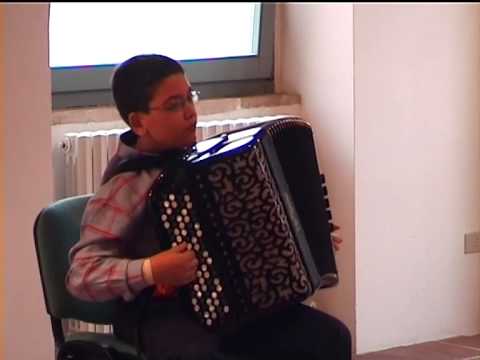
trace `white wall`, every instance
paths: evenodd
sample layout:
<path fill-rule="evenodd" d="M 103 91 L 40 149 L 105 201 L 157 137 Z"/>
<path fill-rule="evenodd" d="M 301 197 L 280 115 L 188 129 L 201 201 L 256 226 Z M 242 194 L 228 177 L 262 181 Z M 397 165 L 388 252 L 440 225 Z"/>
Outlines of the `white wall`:
<path fill-rule="evenodd" d="M 357 240 L 356 266 L 357 282 L 357 332 L 359 352 L 458 335 L 479 333 L 480 328 L 480 277 L 479 254 L 463 254 L 463 233 L 480 229 L 480 19 L 479 6 L 475 4 L 383 5 L 362 5 L 354 5 L 355 83 L 355 152 Z"/>
<path fill-rule="evenodd" d="M 0 56 L 5 56 L 3 72 L 5 81 L 2 85 L 5 105 L 3 142 L 4 146 L 4 198 L 5 228 L 2 233 L 5 255 L 5 301 L 5 322 L 1 325 L 5 332 L 5 350 L 3 360 L 22 360 L 26 359 L 47 360 L 53 359 L 53 340 L 50 326 L 45 310 L 33 240 L 33 225 L 35 216 L 52 198 L 52 171 L 50 151 L 50 121 L 51 115 L 50 76 L 48 65 L 48 4 L 1 4 L 4 16 L 4 26 L 1 31 L 5 46 Z"/>
<path fill-rule="evenodd" d="M 304 119 L 311 123 L 314 131 L 319 163 L 326 176 L 334 222 L 341 227 L 341 235 L 344 241 L 337 255 L 337 260 L 340 282 L 337 287 L 318 291 L 315 297 L 320 308 L 336 316 L 345 322 L 355 336 L 355 278 L 354 203 L 354 191 L 353 81 L 352 5 L 346 4 L 327 5 L 309 4 L 283 4 L 278 7 L 279 19 L 277 35 L 279 39 L 276 56 L 276 85 L 278 91 L 293 92 L 301 95 Z"/>
<path fill-rule="evenodd" d="M 349 281 L 330 295 L 325 307 L 347 321 L 356 335 L 357 352 L 362 353 L 400 345 L 480 332 L 480 267 L 478 254 L 463 255 L 463 234 L 480 230 L 480 16 L 478 4 L 355 4 L 282 4 L 283 16 L 281 23 L 277 85 L 281 90 L 296 91 L 302 96 L 306 118 L 317 128 L 318 151 L 332 188 L 334 215 L 344 230 L 345 245 L 339 255 L 341 275 Z M 355 232 L 351 229 L 355 218 Z"/>
<path fill-rule="evenodd" d="M 4 354 L 5 338 L 5 326 L 2 325 L 5 323 L 5 313 L 4 294 L 6 293 L 5 288 L 5 236 L 5 214 L 6 210 L 4 205 L 5 203 L 5 170 L 0 166 L 0 251 L 0 295 L 0 323 L 2 326 L 0 329 L 0 358 L 5 358 Z M 5 82 L 5 58 L 2 53 L 0 56 L 0 134 L 4 133 L 5 125 L 5 90 L 3 85 Z M 0 49 L 5 49 L 5 36 L 2 35 L 5 28 L 5 14 L 4 7 L 0 5 Z M 5 152 L 4 146 L 5 142 L 4 136 L 0 136 L 0 164 L 4 164 Z"/>

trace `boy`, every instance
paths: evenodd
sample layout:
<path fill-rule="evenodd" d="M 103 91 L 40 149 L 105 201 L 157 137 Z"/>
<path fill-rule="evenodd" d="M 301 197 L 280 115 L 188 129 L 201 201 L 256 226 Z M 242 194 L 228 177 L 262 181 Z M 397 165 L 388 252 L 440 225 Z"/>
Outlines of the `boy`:
<path fill-rule="evenodd" d="M 74 296 L 89 301 L 121 300 L 123 307 L 113 328 L 117 336 L 141 348 L 149 360 L 172 359 L 266 359 L 275 358 L 350 360 L 351 347 L 349 330 L 333 317 L 300 304 L 296 305 L 281 313 L 253 324 L 233 336 L 221 337 L 207 331 L 184 312 L 173 289 L 187 284 L 195 278 L 198 262 L 194 252 L 184 244 L 165 251 L 160 251 L 160 242 L 147 215 L 146 201 L 150 188 L 161 172 L 161 167 L 137 171 L 117 172 L 124 160 L 145 157 L 156 158 L 160 164 L 175 152 L 191 146 L 196 142 L 195 131 L 197 116 L 194 104 L 194 95 L 180 63 L 163 55 L 138 55 L 124 62 L 115 71 L 112 83 L 113 96 L 119 113 L 132 130 L 122 134 L 117 153 L 106 169 L 101 187 L 88 203 L 83 218 L 80 242 L 70 251 L 71 266 L 66 278 L 66 286 Z"/>

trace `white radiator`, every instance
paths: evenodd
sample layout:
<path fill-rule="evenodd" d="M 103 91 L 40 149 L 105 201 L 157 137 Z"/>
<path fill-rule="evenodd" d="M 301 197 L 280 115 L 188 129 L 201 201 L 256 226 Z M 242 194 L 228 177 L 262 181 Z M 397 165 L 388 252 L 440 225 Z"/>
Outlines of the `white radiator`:
<path fill-rule="evenodd" d="M 100 184 L 102 175 L 108 162 L 115 153 L 117 148 L 120 134 L 127 130 L 126 128 L 118 129 L 91 131 L 74 132 L 66 133 L 62 141 L 61 146 L 64 152 L 65 177 L 65 197 L 91 193 L 95 192 L 98 188 Z M 283 116 L 265 116 L 263 117 L 255 117 L 243 119 L 200 122 L 197 123 L 197 141 L 202 140 L 222 132 L 242 128 L 259 123 L 273 120 Z M 109 333 L 113 330 L 110 325 L 98 325 L 90 324 L 74 320 L 66 320 L 63 324 L 65 332 L 69 333 L 81 331 Z"/>
<path fill-rule="evenodd" d="M 118 129 L 76 132 L 66 133 L 61 145 L 65 155 L 65 196 L 73 196 L 95 192 L 100 185 L 102 174 L 111 157 L 115 154 L 118 144 L 120 134 L 128 129 Z M 202 140 L 222 132 L 237 129 L 278 118 L 278 116 L 269 116 L 267 117 L 256 117 L 243 119 L 200 122 L 197 123 L 197 140 Z"/>

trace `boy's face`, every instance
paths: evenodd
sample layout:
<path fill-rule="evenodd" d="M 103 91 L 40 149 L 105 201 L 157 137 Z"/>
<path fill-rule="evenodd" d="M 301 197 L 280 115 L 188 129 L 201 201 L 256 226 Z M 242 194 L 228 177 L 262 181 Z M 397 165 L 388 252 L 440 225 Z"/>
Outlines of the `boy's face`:
<path fill-rule="evenodd" d="M 192 95 L 192 91 L 189 83 L 184 74 L 178 73 L 165 78 L 155 90 L 149 105 L 149 113 L 138 112 L 130 114 L 129 118 L 132 129 L 139 137 L 136 148 L 141 151 L 154 153 L 166 150 L 179 149 L 193 145 L 196 141 L 196 129 L 197 115 Z"/>

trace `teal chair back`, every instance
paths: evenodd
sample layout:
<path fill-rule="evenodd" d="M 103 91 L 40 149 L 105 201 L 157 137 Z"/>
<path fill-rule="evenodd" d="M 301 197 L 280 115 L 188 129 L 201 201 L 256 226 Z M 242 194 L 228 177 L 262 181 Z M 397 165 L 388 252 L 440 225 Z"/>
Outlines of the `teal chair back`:
<path fill-rule="evenodd" d="M 57 201 L 43 209 L 37 217 L 34 226 L 34 240 L 46 307 L 47 312 L 50 316 L 55 343 L 57 352 L 68 340 L 65 336 L 62 325 L 62 319 L 73 319 L 96 324 L 111 324 L 118 308 L 118 304 L 114 301 L 100 303 L 86 302 L 73 297 L 67 290 L 65 286 L 65 277 L 69 267 L 69 261 L 68 254 L 73 245 L 79 241 L 81 221 L 85 207 L 91 195 L 83 195 L 68 198 Z M 119 345 L 127 354 L 135 352 L 125 344 L 118 344 L 113 335 L 100 334 L 96 335 L 89 334 L 88 341 L 101 341 L 111 346 Z"/>

